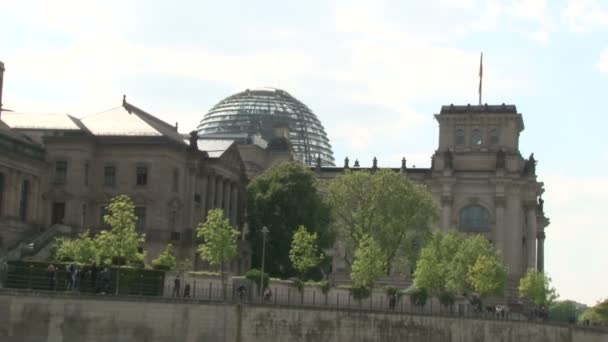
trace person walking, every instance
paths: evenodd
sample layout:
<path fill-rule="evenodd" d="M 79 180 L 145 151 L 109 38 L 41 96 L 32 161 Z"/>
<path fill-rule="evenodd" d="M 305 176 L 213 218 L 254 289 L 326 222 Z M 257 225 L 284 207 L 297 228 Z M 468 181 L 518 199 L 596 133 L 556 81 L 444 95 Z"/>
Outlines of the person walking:
<path fill-rule="evenodd" d="M 179 275 L 177 275 L 174 280 L 174 286 L 173 290 L 172 297 L 179 297 L 180 295 L 181 280 Z"/>
<path fill-rule="evenodd" d="M 70 291 L 72 288 L 73 283 L 72 282 L 72 273 L 74 269 L 73 263 L 69 265 L 66 265 L 66 291 Z"/>
<path fill-rule="evenodd" d="M 55 290 L 56 278 L 56 269 L 54 265 L 53 264 L 49 264 L 47 268 L 47 275 L 49 287 L 50 292 Z"/>

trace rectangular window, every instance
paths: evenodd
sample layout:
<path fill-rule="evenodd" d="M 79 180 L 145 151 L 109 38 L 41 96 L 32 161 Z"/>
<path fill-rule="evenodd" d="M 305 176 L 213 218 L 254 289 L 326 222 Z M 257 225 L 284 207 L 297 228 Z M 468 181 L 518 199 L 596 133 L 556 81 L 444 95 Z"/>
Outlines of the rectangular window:
<path fill-rule="evenodd" d="M 181 233 L 179 232 L 177 232 L 173 231 L 172 233 L 171 231 L 171 235 L 170 237 L 171 241 L 179 241 L 181 237 Z"/>
<path fill-rule="evenodd" d="M 84 203 L 82 204 L 81 213 L 81 225 L 83 229 L 86 225 L 87 206 L 87 205 L 88 204 Z"/>
<path fill-rule="evenodd" d="M 3 207 L 4 189 L 4 174 L 2 173 L 0 173 L 0 216 L 2 216 L 3 212 Z"/>
<path fill-rule="evenodd" d="M 179 171 L 178 169 L 174 169 L 173 172 L 172 190 L 172 191 L 177 192 L 178 192 L 179 175 Z"/>
<path fill-rule="evenodd" d="M 22 221 L 26 221 L 27 217 L 28 210 L 29 194 L 29 181 L 25 179 L 22 183 L 21 192 L 21 196 L 19 208 L 19 216 Z"/>
<path fill-rule="evenodd" d="M 143 231 L 145 230 L 146 218 L 146 208 L 144 207 L 135 207 L 136 225 L 136 229 L 139 231 Z"/>
<path fill-rule="evenodd" d="M 90 165 L 87 161 L 84 165 L 84 185 L 87 186 L 89 181 L 89 171 Z"/>
<path fill-rule="evenodd" d="M 136 184 L 140 186 L 142 186 L 147 185 L 147 181 L 148 171 L 147 167 L 143 166 L 138 166 L 136 169 Z"/>
<path fill-rule="evenodd" d="M 109 226 L 105 221 L 104 216 L 108 214 L 109 214 L 109 212 L 106 206 L 102 206 L 101 208 L 100 206 L 100 222 L 99 220 L 100 227 L 105 228 L 109 228 Z"/>
<path fill-rule="evenodd" d="M 55 172 L 54 183 L 59 184 L 65 184 L 67 177 L 67 170 L 68 164 L 67 166 L 67 161 L 56 161 L 55 164 Z"/>
<path fill-rule="evenodd" d="M 116 168 L 113 166 L 106 166 L 104 169 L 104 185 L 109 186 L 113 186 L 115 185 L 116 177 Z"/>

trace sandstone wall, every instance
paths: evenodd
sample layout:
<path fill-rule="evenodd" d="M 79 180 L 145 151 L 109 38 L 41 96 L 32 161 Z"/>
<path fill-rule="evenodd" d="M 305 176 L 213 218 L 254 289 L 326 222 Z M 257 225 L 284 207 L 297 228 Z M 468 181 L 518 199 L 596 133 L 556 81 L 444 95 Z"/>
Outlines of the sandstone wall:
<path fill-rule="evenodd" d="M 298 341 L 360 341 L 481 342 L 485 341 L 500 342 L 536 341 L 567 342 L 595 342 L 608 341 L 608 331 L 531 323 L 378 313 L 264 306 L 258 306 L 212 303 L 177 303 L 160 299 L 152 300 L 148 298 L 77 297 L 58 295 L 52 296 L 42 295 L 34 296 L 16 292 L 2 291 L 0 295 L 0 342 L 41 341 L 117 341 L 190 341 L 195 342 L 210 341 L 251 342 Z"/>

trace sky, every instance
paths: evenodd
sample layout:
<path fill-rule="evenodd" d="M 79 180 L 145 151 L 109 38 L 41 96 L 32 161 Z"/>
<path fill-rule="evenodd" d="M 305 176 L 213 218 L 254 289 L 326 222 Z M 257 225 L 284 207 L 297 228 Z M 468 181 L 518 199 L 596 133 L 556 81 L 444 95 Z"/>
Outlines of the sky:
<path fill-rule="evenodd" d="M 551 222 L 546 231 L 546 269 L 561 297 L 592 305 L 608 295 L 608 227 L 605 214 L 608 203 L 608 147 L 605 130 L 608 120 L 608 108 L 603 101 L 608 93 L 608 0 L 531 0 L 339 1 L 319 0 L 297 1 L 201 1 L 158 1 L 0 0 L 0 60 L 6 64 L 3 108 L 26 112 L 57 112 L 82 117 L 120 105 L 124 93 L 128 101 L 170 123 L 177 123 L 184 134 L 194 129 L 205 113 L 222 98 L 249 88 L 268 86 L 284 89 L 313 109 L 326 128 L 338 166 L 347 157 L 369 167 L 376 156 L 379 166 L 399 166 L 402 157 L 408 158 L 408 164 L 427 168 L 438 141 L 438 126 L 433 116 L 443 105 L 477 103 L 479 55 L 484 52 L 483 103 L 516 105 L 526 124 L 519 143 L 522 155 L 536 154 L 538 179 L 545 183 L 545 211 Z"/>

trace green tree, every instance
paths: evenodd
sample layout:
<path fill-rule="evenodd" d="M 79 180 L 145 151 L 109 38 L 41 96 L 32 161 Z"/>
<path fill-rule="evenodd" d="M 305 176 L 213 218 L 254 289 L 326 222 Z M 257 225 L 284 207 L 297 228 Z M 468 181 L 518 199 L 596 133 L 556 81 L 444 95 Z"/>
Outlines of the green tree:
<path fill-rule="evenodd" d="M 225 283 L 224 264 L 230 261 L 236 257 L 238 250 L 237 242 L 239 234 L 237 230 L 232 227 L 228 219 L 224 217 L 223 209 L 213 209 L 208 212 L 207 221 L 198 225 L 197 232 L 197 236 L 202 242 L 198 248 L 201 259 L 208 262 L 213 265 L 219 265 L 220 267 L 222 286 L 225 292 Z"/>
<path fill-rule="evenodd" d="M 145 235 L 136 233 L 136 224 L 135 207 L 131 199 L 126 195 L 119 195 L 111 200 L 107 208 L 108 214 L 104 215 L 104 220 L 111 228 L 111 230 L 104 230 L 95 238 L 95 242 L 98 252 L 98 258 L 103 262 L 111 261 L 112 258 L 116 258 L 122 262 L 134 264 L 143 263 L 144 253 L 140 253 L 138 249 L 145 242 Z"/>
<path fill-rule="evenodd" d="M 507 276 L 506 268 L 496 253 L 484 254 L 479 256 L 474 264 L 469 268 L 468 277 L 472 288 L 481 298 L 493 295 L 499 295 L 503 294 Z"/>
<path fill-rule="evenodd" d="M 557 301 L 553 303 L 549 306 L 549 318 L 554 321 L 571 322 L 576 322 L 579 316 L 582 312 L 579 311 L 575 302 L 570 300 L 564 300 L 562 301 Z"/>
<path fill-rule="evenodd" d="M 520 297 L 528 300 L 538 306 L 546 306 L 551 304 L 557 297 L 556 289 L 551 286 L 551 278 L 542 272 L 538 272 L 534 269 L 530 268 L 527 272 L 524 277 L 520 279 L 519 287 L 518 288 Z"/>
<path fill-rule="evenodd" d="M 61 261 L 72 261 L 80 263 L 89 263 L 97 260 L 97 251 L 94 239 L 90 236 L 90 232 L 88 230 L 83 233 L 81 233 L 77 239 L 70 239 L 58 238 L 55 242 L 55 247 L 54 258 Z"/>
<path fill-rule="evenodd" d="M 301 280 L 304 274 L 307 270 L 318 266 L 323 259 L 324 255 L 319 250 L 317 243 L 317 233 L 309 233 L 304 226 L 300 226 L 293 236 L 289 256 L 294 269 L 296 269 L 300 275 Z"/>
<path fill-rule="evenodd" d="M 599 316 L 601 320 L 606 321 L 608 321 L 608 298 L 607 298 L 597 304 L 594 308 L 596 312 Z"/>
<path fill-rule="evenodd" d="M 351 276 L 354 287 L 361 287 L 372 288 L 375 280 L 384 274 L 385 266 L 386 268 L 384 253 L 379 245 L 371 235 L 364 235 L 360 242 L 355 254 L 354 262 L 353 262 L 351 270 Z"/>
<path fill-rule="evenodd" d="M 506 269 L 496 249 L 481 235 L 468 235 L 454 231 L 446 233 L 440 232 L 435 232 L 421 251 L 414 275 L 416 286 L 427 289 L 431 295 L 438 297 L 444 305 L 450 304 L 455 294 L 475 292 L 481 297 L 502 293 L 506 282 Z"/>
<path fill-rule="evenodd" d="M 401 265 L 398 261 L 403 260 L 413 265 L 418 255 L 420 242 L 427 238 L 430 233 L 430 225 L 434 223 L 438 217 L 438 209 L 433 200 L 429 191 L 424 185 L 416 184 L 403 175 L 390 170 L 381 170 L 373 173 L 364 171 L 348 172 L 333 179 L 329 184 L 327 200 L 332 210 L 333 222 L 340 240 L 344 244 L 345 250 L 344 260 L 349 264 L 353 263 L 353 256 L 364 236 L 369 235 L 377 242 L 383 252 L 381 257 L 385 266 L 384 272 L 389 274 L 392 268 Z"/>
<path fill-rule="evenodd" d="M 169 243 L 163 252 L 159 254 L 159 255 L 156 259 L 152 260 L 152 264 L 154 268 L 167 270 L 171 270 L 175 269 L 177 264 L 176 259 L 174 255 L 174 248 L 173 244 Z"/>
<path fill-rule="evenodd" d="M 272 276 L 286 278 L 294 276 L 297 272 L 292 266 L 289 255 L 291 242 L 295 231 L 301 225 L 307 227 L 308 231 L 317 234 L 319 248 L 324 249 L 332 246 L 334 241 L 333 235 L 329 229 L 329 209 L 322 199 L 317 189 L 317 184 L 314 174 L 302 164 L 297 162 L 287 162 L 276 165 L 254 178 L 248 186 L 248 219 L 250 231 L 248 237 L 253 251 L 252 266 L 261 269 L 262 243 L 263 235 L 261 231 L 265 225 L 269 231 L 266 241 L 266 260 L 265 271 Z"/>

